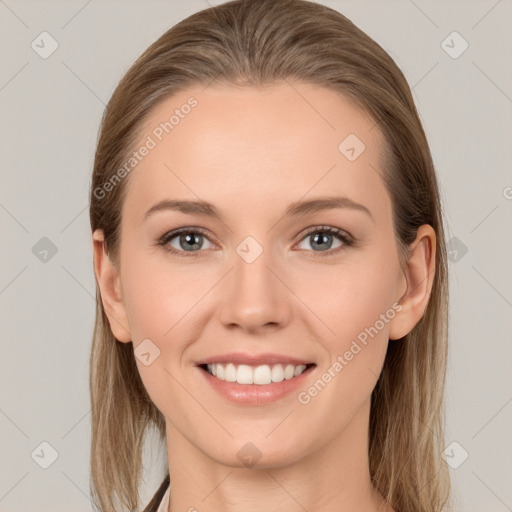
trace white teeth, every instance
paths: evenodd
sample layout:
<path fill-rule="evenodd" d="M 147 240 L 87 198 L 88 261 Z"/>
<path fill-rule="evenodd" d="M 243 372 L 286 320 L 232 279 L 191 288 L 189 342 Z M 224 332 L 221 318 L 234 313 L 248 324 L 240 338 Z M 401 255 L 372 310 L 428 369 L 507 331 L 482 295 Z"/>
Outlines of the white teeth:
<path fill-rule="evenodd" d="M 225 369 L 224 375 L 224 379 L 229 382 L 233 382 L 237 381 L 237 372 L 236 367 L 232 364 L 228 364 Z"/>
<path fill-rule="evenodd" d="M 253 371 L 251 367 L 247 365 L 239 365 L 237 369 L 236 376 L 236 381 L 240 384 L 254 384 L 254 378 Z"/>
<path fill-rule="evenodd" d="M 300 375 L 304 370 L 307 367 L 304 365 L 300 365 L 296 367 L 295 366 L 294 373 L 294 377 L 296 377 Z"/>
<path fill-rule="evenodd" d="M 284 370 L 282 365 L 281 364 L 277 364 L 272 367 L 271 374 L 271 378 L 272 382 L 280 382 L 284 380 Z"/>
<path fill-rule="evenodd" d="M 255 367 L 243 364 L 239 365 L 230 363 L 226 364 L 208 364 L 207 369 L 210 374 L 228 382 L 236 382 L 240 384 L 249 384 L 266 385 L 283 381 L 284 379 L 289 380 L 300 375 L 306 369 L 306 365 L 294 365 L 290 364 L 283 366 L 282 364 L 268 365 L 260 365 Z"/>
<path fill-rule="evenodd" d="M 287 380 L 293 378 L 294 374 L 295 367 L 292 365 L 287 365 L 284 370 L 284 378 Z"/>
<path fill-rule="evenodd" d="M 262 365 L 257 367 L 254 371 L 254 377 L 253 381 L 260 385 L 266 385 L 272 383 L 271 375 L 271 371 L 270 366 L 266 365 Z"/>

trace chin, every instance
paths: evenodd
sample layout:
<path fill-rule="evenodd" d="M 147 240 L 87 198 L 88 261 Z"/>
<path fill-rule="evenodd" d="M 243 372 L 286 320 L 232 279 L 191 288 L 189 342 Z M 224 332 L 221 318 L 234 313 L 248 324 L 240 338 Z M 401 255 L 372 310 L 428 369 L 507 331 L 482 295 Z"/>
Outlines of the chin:
<path fill-rule="evenodd" d="M 253 438 L 253 440 L 244 437 L 244 440 L 231 440 L 229 443 L 219 444 L 221 452 L 210 453 L 211 458 L 219 463 L 229 467 L 238 468 L 261 469 L 267 469 L 285 467 L 295 462 L 306 454 L 297 450 L 297 445 L 291 438 L 289 444 L 284 446 L 282 442 L 275 442 L 275 440 Z M 208 453 L 209 449 L 204 451 Z"/>

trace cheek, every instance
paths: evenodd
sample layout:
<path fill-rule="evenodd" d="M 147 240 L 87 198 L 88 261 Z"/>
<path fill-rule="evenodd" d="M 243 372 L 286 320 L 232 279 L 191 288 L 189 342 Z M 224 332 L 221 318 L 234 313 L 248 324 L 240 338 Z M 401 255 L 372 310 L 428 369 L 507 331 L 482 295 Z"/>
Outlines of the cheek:
<path fill-rule="evenodd" d="M 363 343 L 369 339 L 376 340 L 388 341 L 389 321 L 394 317 L 393 300 L 396 283 L 390 277 L 390 273 L 377 273 L 370 270 L 357 278 L 351 279 L 340 298 L 335 330 L 339 333 L 340 342 L 344 345 L 356 339 Z"/>
<path fill-rule="evenodd" d="M 393 251 L 376 251 L 359 252 L 345 261 L 332 265 L 314 265 L 302 273 L 294 272 L 290 274 L 295 292 L 304 302 L 317 319 L 321 320 L 320 327 L 315 329 L 325 341 L 332 344 L 330 352 L 339 350 L 348 344 L 361 333 L 378 323 L 379 339 L 387 339 L 388 322 L 379 322 L 383 314 L 391 319 L 394 312 L 392 308 L 397 285 L 398 261 L 394 259 Z"/>
<path fill-rule="evenodd" d="M 308 296 L 315 305 L 315 312 L 330 329 L 320 328 L 317 333 L 323 332 L 320 340 L 330 357 L 319 370 L 317 379 L 311 388 L 302 390 L 299 402 L 304 405 L 304 420 L 312 429 L 321 417 L 326 437 L 333 436 L 357 414 L 363 404 L 368 401 L 379 377 L 387 352 L 389 323 L 396 314 L 393 304 L 398 262 L 394 260 L 391 250 L 391 256 L 368 255 L 350 266 L 341 264 L 337 269 L 316 277 L 317 286 L 308 288 L 316 291 Z M 323 292 L 318 292 L 320 285 Z"/>
<path fill-rule="evenodd" d="M 172 336 L 174 330 L 179 329 L 180 323 L 193 308 L 212 285 L 212 276 L 202 276 L 196 272 L 192 272 L 186 267 L 186 263 L 171 264 L 165 257 L 148 254 L 132 252 L 123 260 L 122 275 L 124 301 L 134 339 L 152 338 L 163 341 Z"/>
<path fill-rule="evenodd" d="M 162 397 L 169 393 L 170 387 L 165 393 L 163 388 L 168 385 L 172 388 L 174 382 L 169 374 L 176 375 L 182 370 L 181 364 L 189 364 L 182 357 L 193 340 L 199 337 L 202 324 L 198 316 L 204 312 L 204 304 L 201 299 L 206 296 L 218 279 L 207 267 L 196 266 L 194 272 L 186 265 L 192 265 L 188 262 L 171 264 L 166 257 L 145 254 L 134 250 L 130 251 L 127 246 L 123 260 L 122 270 L 123 296 L 135 350 L 143 340 L 149 339 L 158 347 L 159 355 L 148 367 L 136 358 L 137 367 L 143 382 L 154 403 L 159 406 Z"/>
<path fill-rule="evenodd" d="M 139 253 L 126 247 L 122 268 L 123 296 L 135 350 L 149 339 L 151 350 L 158 355 L 147 366 L 141 359 L 135 358 L 141 380 L 152 401 L 160 411 L 169 410 L 168 398 L 180 396 L 180 387 L 172 377 L 178 376 L 181 356 L 186 347 L 187 337 L 184 332 L 190 325 L 188 320 L 193 311 L 192 307 L 205 292 L 197 289 L 196 279 L 187 279 L 183 272 L 179 272 L 176 267 L 169 265 L 163 266 L 154 255 L 150 256 L 141 251 Z"/>
<path fill-rule="evenodd" d="M 319 383 L 319 398 L 314 398 L 315 403 L 312 407 L 319 415 L 326 404 L 343 404 L 343 409 L 329 408 L 333 424 L 338 426 L 352 416 L 370 396 L 379 376 L 385 359 L 388 343 L 389 323 L 397 313 L 393 306 L 399 268 L 398 260 L 392 246 L 381 245 L 373 250 L 360 251 L 357 256 L 341 264 L 317 269 L 314 276 L 303 281 L 304 300 L 323 323 L 317 330 L 323 345 L 330 357 L 319 370 L 319 379 L 327 383 L 324 389 Z M 313 395 L 318 391 L 312 389 Z"/>

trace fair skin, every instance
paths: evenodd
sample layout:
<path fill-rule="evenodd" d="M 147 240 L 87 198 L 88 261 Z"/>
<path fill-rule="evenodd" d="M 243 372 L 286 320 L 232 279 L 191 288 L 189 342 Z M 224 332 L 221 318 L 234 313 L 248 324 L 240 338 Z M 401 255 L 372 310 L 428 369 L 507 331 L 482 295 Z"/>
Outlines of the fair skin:
<path fill-rule="evenodd" d="M 432 285 L 435 261 L 435 233 L 429 225 L 420 226 L 405 269 L 400 266 L 393 230 L 391 201 L 380 176 L 379 152 L 384 139 L 372 120 L 342 95 L 318 86 L 284 82 L 263 88 L 217 85 L 192 87 L 164 101 L 152 111 L 142 132 L 141 145 L 150 131 L 193 95 L 199 105 L 139 163 L 130 175 L 122 213 L 119 270 L 103 250 L 101 230 L 93 234 L 95 271 L 112 331 L 119 342 L 137 345 L 149 337 L 161 353 L 148 367 L 136 359 L 140 376 L 153 402 L 166 418 L 167 448 L 172 491 L 169 511 L 232 512 L 276 511 L 357 512 L 394 511 L 371 486 L 368 459 L 368 429 L 371 395 L 383 365 L 389 339 L 399 339 L 411 331 L 424 313 Z M 326 387 L 306 404 L 298 402 L 297 391 L 265 405 L 240 405 L 227 400 L 206 383 L 195 363 L 203 358 L 239 350 L 251 353 L 274 352 L 304 358 L 317 364 L 299 391 L 307 390 L 351 345 L 352 341 L 398 301 L 402 307 Z M 156 243 L 166 232 L 183 227 L 201 227 L 207 235 L 196 234 L 202 247 L 180 258 Z M 326 196 L 345 196 L 369 209 L 333 208 L 293 217 L 284 215 L 290 203 Z M 222 219 L 164 209 L 142 218 L 152 206 L 163 199 L 204 200 L 215 205 Z M 314 227 L 331 226 L 348 232 L 357 242 L 345 246 L 334 234 L 325 249 L 335 251 L 329 256 L 314 244 Z M 367 146 L 357 159 L 349 161 L 337 147 L 352 132 Z M 264 251 L 250 264 L 235 251 L 247 236 L 253 237 Z M 262 455 L 252 467 L 246 467 L 236 453 L 250 441 Z M 178 236 L 166 243 L 184 254 L 187 248 Z"/>

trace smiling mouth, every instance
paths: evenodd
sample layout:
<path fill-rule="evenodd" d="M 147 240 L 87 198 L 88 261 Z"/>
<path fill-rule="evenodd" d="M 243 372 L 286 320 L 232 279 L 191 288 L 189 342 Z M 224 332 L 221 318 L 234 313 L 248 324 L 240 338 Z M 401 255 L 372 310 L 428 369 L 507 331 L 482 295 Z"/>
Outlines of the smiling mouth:
<path fill-rule="evenodd" d="M 250 385 L 254 384 L 263 386 L 281 382 L 284 380 L 290 380 L 301 375 L 303 373 L 316 365 L 316 363 L 295 365 L 291 364 L 278 364 L 266 365 L 266 364 L 254 366 L 242 364 L 227 363 L 221 364 L 218 363 L 214 364 L 202 364 L 198 366 L 214 377 L 222 381 L 230 382 L 245 385 Z"/>

